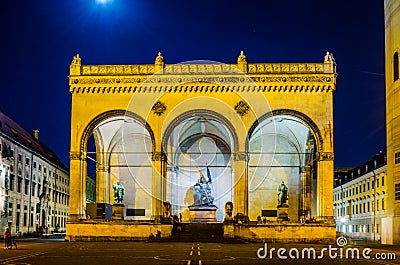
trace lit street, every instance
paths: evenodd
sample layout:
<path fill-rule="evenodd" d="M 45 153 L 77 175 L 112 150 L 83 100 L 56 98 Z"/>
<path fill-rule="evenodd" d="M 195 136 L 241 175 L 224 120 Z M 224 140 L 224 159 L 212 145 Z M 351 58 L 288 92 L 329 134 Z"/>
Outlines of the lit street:
<path fill-rule="evenodd" d="M 26 240 L 19 241 L 18 249 L 6 250 L 0 249 L 0 264 L 35 264 L 39 265 L 48 264 L 62 265 L 67 264 L 161 264 L 200 264 L 272 264 L 270 258 L 262 259 L 257 258 L 257 250 L 264 245 L 260 243 L 241 243 L 229 244 L 225 243 L 169 242 L 68 242 L 57 240 Z M 269 243 L 268 248 L 268 254 L 274 247 L 273 256 L 273 263 L 306 264 L 325 264 L 329 262 L 344 264 L 352 263 L 363 264 L 400 264 L 399 260 L 381 260 L 373 259 L 376 253 L 388 256 L 389 253 L 395 253 L 398 258 L 400 254 L 393 246 L 385 247 L 378 245 L 372 248 L 372 252 L 368 255 L 372 258 L 368 260 L 361 257 L 360 260 L 340 258 L 340 253 L 336 259 L 331 259 L 328 252 L 324 252 L 323 259 L 293 259 L 288 256 L 295 253 L 291 248 L 297 248 L 300 252 L 305 248 L 315 248 L 317 257 L 320 255 L 323 245 L 315 245 L 275 244 Z M 287 251 L 281 254 L 289 258 L 285 260 L 280 260 L 277 255 L 278 248 L 283 248 Z M 360 250 L 360 256 L 364 247 L 352 245 Z"/>

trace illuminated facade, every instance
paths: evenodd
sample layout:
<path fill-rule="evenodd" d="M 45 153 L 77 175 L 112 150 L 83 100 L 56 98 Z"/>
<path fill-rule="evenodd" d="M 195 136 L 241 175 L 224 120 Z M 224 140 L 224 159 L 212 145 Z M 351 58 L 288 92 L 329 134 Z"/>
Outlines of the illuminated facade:
<path fill-rule="evenodd" d="M 400 244 L 400 84 L 399 75 L 400 33 L 400 0 L 384 0 L 385 16 L 385 55 L 386 61 L 385 65 L 386 81 L 386 114 L 387 136 L 387 153 L 388 195 L 388 217 L 383 220 L 382 243 L 387 244 Z"/>
<path fill-rule="evenodd" d="M 55 231 L 65 231 L 69 208 L 69 177 L 68 170 L 52 151 L 38 140 L 38 131 L 34 131 L 34 135 L 29 133 L 7 116 L 0 112 L 0 147 L 1 151 L 0 174 L 0 182 L 1 188 L 0 192 L 1 214 L 0 224 L 2 228 L 10 227 L 13 235 L 21 235 L 27 233 L 49 233 Z"/>
<path fill-rule="evenodd" d="M 387 217 L 388 208 L 387 197 L 387 177 L 386 154 L 378 154 L 369 161 L 359 166 L 352 169 L 341 171 L 335 171 L 334 206 L 334 214 L 338 232 L 343 232 L 345 236 L 356 239 L 377 240 L 381 240 L 382 222 L 382 218 Z"/>
<path fill-rule="evenodd" d="M 333 202 L 333 92 L 336 87 L 336 64 L 331 53 L 327 53 L 320 63 L 248 63 L 243 51 L 234 64 L 200 61 L 171 65 L 166 64 L 160 52 L 153 64 L 127 65 L 83 65 L 79 56 L 75 56 L 70 66 L 69 85 L 72 96 L 70 165 L 71 187 L 70 215 L 67 225 L 67 240 L 81 240 L 99 237 L 129 237 L 145 238 L 159 229 L 165 237 L 171 233 L 170 225 L 162 224 L 167 212 L 177 215 L 182 214 L 183 221 L 189 221 L 189 206 L 193 204 L 193 185 L 198 181 L 201 174 L 207 176 L 206 167 L 210 170 L 213 181 L 213 194 L 217 221 L 222 222 L 226 218 L 224 208 L 227 203 L 233 202 L 233 214 L 255 222 L 258 216 L 266 214 L 270 221 L 277 225 L 277 187 L 283 180 L 289 188 L 288 217 L 294 224 L 290 233 L 274 234 L 276 230 L 258 226 L 257 238 L 289 237 L 285 239 L 333 240 L 335 236 L 332 208 Z M 99 220 L 86 220 L 86 179 L 88 167 L 95 167 L 96 203 L 103 205 L 113 205 L 113 185 L 119 180 L 125 188 L 124 202 L 124 220 L 113 223 Z M 316 216 L 320 226 L 301 227 L 301 218 Z M 244 228 L 239 231 L 232 226 L 228 236 L 247 236 L 252 234 Z M 166 209 L 167 202 L 171 204 L 171 209 Z M 92 140 L 94 148 L 90 148 Z"/>

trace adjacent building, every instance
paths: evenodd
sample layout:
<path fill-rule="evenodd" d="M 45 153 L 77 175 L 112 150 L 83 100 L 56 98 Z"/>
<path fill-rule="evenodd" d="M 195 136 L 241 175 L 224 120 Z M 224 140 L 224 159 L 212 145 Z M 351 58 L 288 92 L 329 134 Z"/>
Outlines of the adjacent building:
<path fill-rule="evenodd" d="M 334 214 L 337 227 L 337 231 L 342 232 L 346 236 L 357 239 L 376 240 L 381 240 L 382 223 L 382 219 L 387 217 L 389 204 L 387 202 L 387 167 L 386 154 L 379 153 L 370 160 L 359 166 L 349 169 L 335 169 L 334 196 Z"/>
<path fill-rule="evenodd" d="M 32 134 L 28 132 L 6 115 L 0 112 L 0 198 L 1 211 L 0 224 L 0 228 L 10 227 L 13 235 L 20 235 L 32 233 L 49 233 L 55 231 L 65 231 L 66 221 L 68 216 L 69 206 L 69 175 L 67 167 L 62 163 L 52 150 L 39 141 L 39 131 L 35 130 Z"/>
<path fill-rule="evenodd" d="M 400 42 L 400 0 L 384 0 L 385 16 L 385 52 L 386 94 L 386 114 L 387 136 L 387 148 L 388 194 L 388 203 L 393 206 L 389 210 L 389 215 L 384 221 L 384 230 L 382 238 L 382 243 L 387 244 L 400 244 L 400 110 L 400 75 L 399 64 Z"/>

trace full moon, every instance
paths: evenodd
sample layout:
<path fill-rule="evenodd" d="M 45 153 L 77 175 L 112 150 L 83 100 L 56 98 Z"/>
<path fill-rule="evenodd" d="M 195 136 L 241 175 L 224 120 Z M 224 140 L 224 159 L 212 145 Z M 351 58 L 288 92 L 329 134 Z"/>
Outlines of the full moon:
<path fill-rule="evenodd" d="M 96 0 L 96 3 L 99 4 L 106 4 L 112 1 L 113 0 Z"/>

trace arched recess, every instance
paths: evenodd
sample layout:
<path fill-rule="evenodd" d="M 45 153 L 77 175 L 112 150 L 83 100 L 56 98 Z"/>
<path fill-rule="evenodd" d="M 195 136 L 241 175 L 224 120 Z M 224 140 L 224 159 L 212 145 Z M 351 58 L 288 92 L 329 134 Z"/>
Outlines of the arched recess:
<path fill-rule="evenodd" d="M 318 147 L 317 152 L 322 152 L 323 150 L 323 139 L 320 131 L 318 127 L 314 121 L 304 113 L 295 110 L 287 109 L 277 109 L 262 115 L 256 120 L 250 128 L 248 134 L 248 136 L 246 140 L 246 150 L 248 150 L 248 145 L 250 136 L 251 136 L 256 128 L 259 124 L 261 122 L 265 120 L 274 116 L 283 115 L 289 115 L 298 118 L 304 122 L 310 129 L 312 131 L 317 142 L 316 145 Z"/>
<path fill-rule="evenodd" d="M 224 217 L 224 206 L 227 201 L 233 201 L 234 197 L 233 186 L 233 179 L 234 165 L 232 157 L 233 150 L 237 149 L 238 144 L 237 137 L 235 130 L 231 123 L 223 116 L 213 111 L 200 109 L 186 112 L 178 116 L 168 125 L 163 136 L 162 146 L 163 151 L 167 158 L 166 191 L 166 200 L 171 201 L 173 214 L 177 214 L 181 213 L 184 221 L 189 221 L 189 211 L 188 206 L 193 205 L 193 194 L 192 187 L 199 179 L 201 174 L 207 178 L 209 173 L 212 180 L 213 189 L 212 194 L 214 198 L 213 204 L 217 206 L 217 221 L 223 221 Z"/>
<path fill-rule="evenodd" d="M 81 153 L 85 154 L 86 159 L 84 167 L 81 171 L 83 175 L 81 179 L 85 181 L 85 177 L 87 170 L 87 165 L 91 162 L 96 164 L 96 202 L 114 204 L 113 190 L 112 186 L 119 180 L 125 188 L 124 203 L 127 209 L 133 209 L 127 213 L 135 213 L 130 216 L 126 216 L 125 219 L 151 219 L 152 213 L 152 172 L 151 157 L 154 152 L 155 146 L 155 141 L 154 134 L 148 123 L 141 117 L 135 113 L 124 110 L 113 110 L 101 114 L 97 116 L 89 123 L 85 129 L 80 142 Z M 92 134 L 94 137 L 96 151 L 92 152 L 88 152 L 88 141 Z"/>
<path fill-rule="evenodd" d="M 275 220 L 277 212 L 277 187 L 283 180 L 289 189 L 289 219 L 296 222 L 302 217 L 317 216 L 317 153 L 323 149 L 323 140 L 318 126 L 306 115 L 297 111 L 284 109 L 263 114 L 250 128 L 246 141 L 246 152 L 248 152 L 249 160 L 247 166 L 248 176 L 249 218 L 253 220 L 262 215 Z"/>
<path fill-rule="evenodd" d="M 150 126 L 147 122 L 147 121 L 137 114 L 127 110 L 112 110 L 105 112 L 98 115 L 86 126 L 82 134 L 82 136 L 80 142 L 80 150 L 85 153 L 87 146 L 88 140 L 91 135 L 96 127 L 97 126 L 102 122 L 113 117 L 120 116 L 124 116 L 132 118 L 138 121 L 143 124 L 143 125 L 150 134 L 151 135 L 153 150 L 154 153 L 155 143 L 155 139 L 154 134 Z"/>

